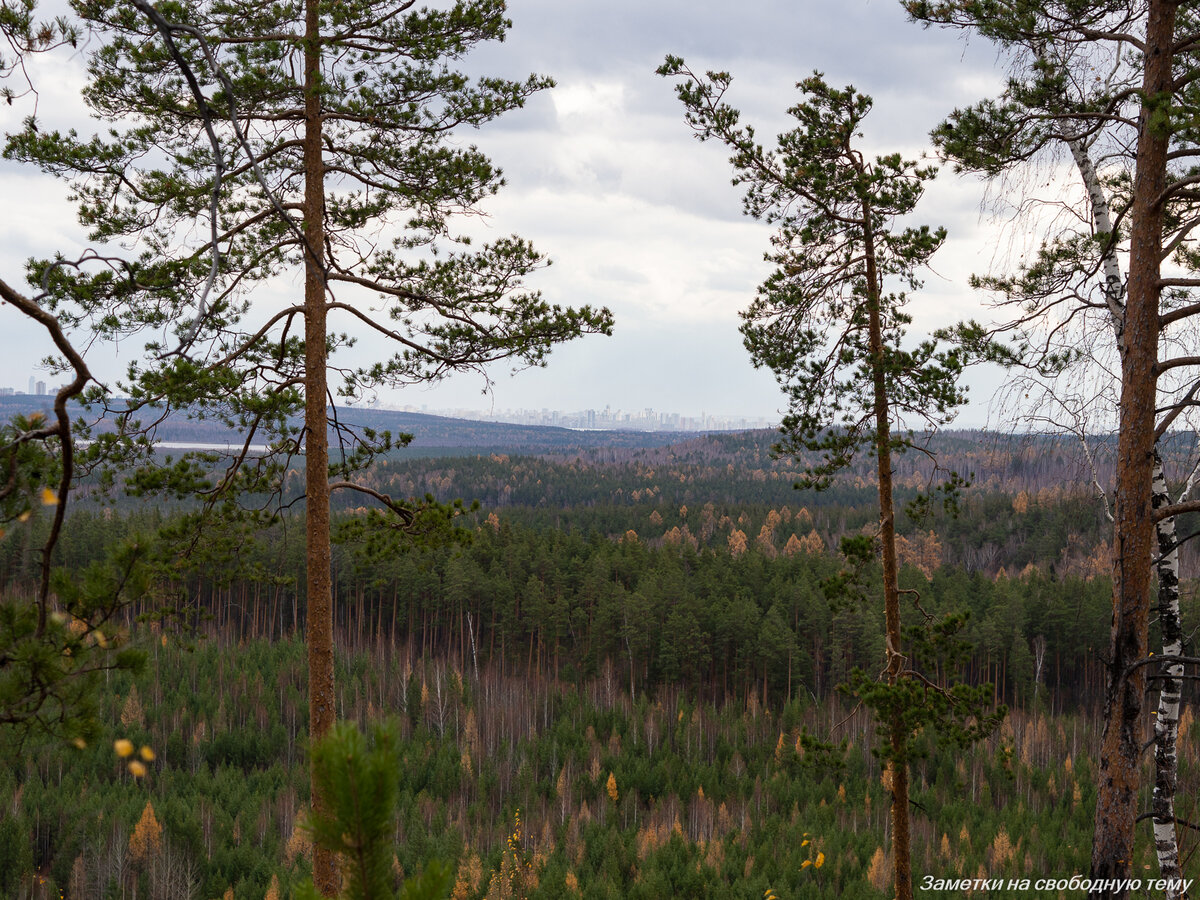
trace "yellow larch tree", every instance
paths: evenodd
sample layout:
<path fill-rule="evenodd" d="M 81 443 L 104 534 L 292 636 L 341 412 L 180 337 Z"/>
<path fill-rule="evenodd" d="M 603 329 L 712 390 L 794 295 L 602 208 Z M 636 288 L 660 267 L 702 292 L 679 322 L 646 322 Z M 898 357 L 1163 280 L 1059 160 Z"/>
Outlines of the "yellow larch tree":
<path fill-rule="evenodd" d="M 148 800 L 141 816 L 130 839 L 129 848 L 131 858 L 136 863 L 141 863 L 160 852 L 162 841 L 162 828 L 155 815 L 152 803 Z"/>
<path fill-rule="evenodd" d="M 728 542 L 729 550 L 732 556 L 736 558 L 741 556 L 746 552 L 748 544 L 746 535 L 741 529 L 736 529 L 729 534 Z"/>

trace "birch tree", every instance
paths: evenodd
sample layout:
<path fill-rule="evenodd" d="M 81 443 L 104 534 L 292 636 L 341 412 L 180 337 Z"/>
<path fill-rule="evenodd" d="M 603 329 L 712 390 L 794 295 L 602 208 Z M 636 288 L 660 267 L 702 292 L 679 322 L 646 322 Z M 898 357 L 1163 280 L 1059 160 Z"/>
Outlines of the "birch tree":
<path fill-rule="evenodd" d="M 1107 318 L 1098 331 L 1113 334 L 1119 363 L 1118 465 L 1114 507 L 1114 617 L 1091 875 L 1098 879 L 1128 878 L 1137 811 L 1138 763 L 1141 753 L 1154 530 L 1157 526 L 1159 586 L 1165 657 L 1179 660 L 1182 649 L 1178 614 L 1175 516 L 1195 503 L 1185 499 L 1192 477 L 1185 477 L 1185 495 L 1171 502 L 1156 443 L 1196 405 L 1196 361 L 1177 338 L 1198 310 L 1188 291 L 1200 284 L 1185 271 L 1196 269 L 1187 242 L 1197 223 L 1189 162 L 1196 154 L 1192 133 L 1196 26 L 1194 14 L 1174 2 L 1114 3 L 972 3 L 954 2 L 905 2 L 914 19 L 978 31 L 1008 49 L 1026 68 L 1010 81 L 1004 96 L 955 113 L 941 130 L 944 148 L 966 168 L 994 175 L 1020 166 L 1056 144 L 1068 147 L 1087 194 L 1090 230 L 1056 235 L 1016 277 L 981 279 L 979 283 L 1026 307 L 1014 323 L 1020 345 L 1013 358 L 1060 373 L 1082 354 L 1060 340 L 1068 332 L 1090 342 L 1094 337 L 1086 327 L 1071 331 L 1097 309 Z M 1156 735 L 1155 837 L 1163 876 L 1174 877 L 1180 872 L 1173 804 L 1180 665 L 1176 660 L 1165 665 Z M 1185 270 L 1184 277 L 1164 277 L 1163 264 Z M 1047 342 L 1028 341 L 1029 332 L 1040 328 Z M 1128 283 L 1122 280 L 1121 259 L 1128 259 Z"/>
<path fill-rule="evenodd" d="M 1069 431 L 1079 439 L 1110 521 L 1107 486 L 1102 485 L 1094 463 L 1093 433 L 1115 417 L 1125 311 L 1125 282 L 1117 221 L 1130 206 L 1122 153 L 1107 140 L 1109 133 L 1078 111 L 1104 108 L 1131 83 L 1119 60 L 1106 59 L 1105 78 L 1075 78 L 1081 70 L 1097 70 L 1095 55 L 1072 60 L 1071 51 L 1042 44 L 1026 49 L 1033 75 L 1013 76 L 1003 97 L 955 112 L 933 135 L 959 169 L 999 177 L 1060 146 L 1069 150 L 1084 196 L 1078 230 L 1061 232 L 1015 275 L 978 277 L 976 284 L 998 294 L 1002 308 L 1022 304 L 1041 313 L 1025 324 L 1009 323 L 1003 330 L 1017 330 L 1027 349 L 1014 357 L 1028 374 L 1013 381 L 1014 392 L 1040 392 L 1024 414 L 1033 422 Z M 1175 516 L 1156 521 L 1158 604 L 1163 666 L 1154 730 L 1156 773 L 1152 809 L 1157 857 L 1163 878 L 1182 883 L 1174 805 L 1177 780 L 1177 738 L 1183 665 L 1173 661 L 1183 653 L 1179 592 L 1179 558 Z M 1152 504 L 1157 510 L 1172 504 L 1161 446 L 1164 416 L 1160 415 L 1155 447 Z M 1190 494 L 1197 474 L 1194 462 L 1182 469 L 1180 502 Z M 1174 404 L 1167 397 L 1165 413 L 1186 422 L 1188 404 Z M 1104 160 L 1107 171 L 1103 177 L 1093 158 Z M 1050 317 L 1045 313 L 1060 303 L 1065 310 Z M 995 138 L 1005 134 L 1008 148 L 1001 148 Z M 1086 93 L 1070 97 L 1067 88 Z M 1167 895 L 1180 896 L 1175 887 Z"/>

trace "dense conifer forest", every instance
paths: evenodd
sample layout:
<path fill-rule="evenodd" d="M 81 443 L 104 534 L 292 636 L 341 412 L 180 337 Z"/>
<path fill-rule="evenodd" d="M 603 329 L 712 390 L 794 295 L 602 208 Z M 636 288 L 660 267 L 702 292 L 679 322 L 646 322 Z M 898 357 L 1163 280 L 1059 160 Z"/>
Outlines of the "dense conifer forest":
<path fill-rule="evenodd" d="M 401 760 L 393 868 L 398 879 L 438 859 L 453 865 L 457 898 L 888 897 L 887 790 L 871 718 L 838 685 L 882 659 L 883 620 L 870 584 L 860 604 L 831 603 L 827 585 L 845 567 L 838 541 L 872 527 L 871 485 L 856 471 L 822 494 L 792 489 L 794 465 L 770 459 L 768 433 L 707 435 L 660 447 L 592 446 L 534 456 L 490 451 L 445 458 L 388 457 L 367 472 L 367 482 L 396 493 L 472 498 L 449 532 L 384 542 L 362 526 L 368 506 L 343 506 L 334 517 L 338 717 L 366 728 L 389 717 L 398 723 Z M 205 536 L 186 563 L 161 563 L 152 592 L 111 626 L 147 654 L 143 672 L 107 675 L 101 692 L 102 735 L 78 747 L 36 737 L 9 743 L 0 774 L 0 897 L 287 897 L 307 874 L 312 845 L 302 825 L 308 804 L 303 530 L 287 516 L 275 528 L 236 535 L 233 562 L 212 566 L 231 535 Z M 966 432 L 939 438 L 942 463 L 976 473 L 953 514 L 940 510 L 900 525 L 902 583 L 926 613 L 965 612 L 967 650 L 952 666 L 964 681 L 987 685 L 1009 712 L 997 733 L 966 751 L 922 737 L 913 763 L 915 876 L 994 877 L 1081 871 L 1087 864 L 1111 593 L 1104 509 L 1087 484 L 1065 477 L 1076 463 L 1066 441 L 994 439 Z M 187 509 L 151 509 L 85 484 L 55 562 L 77 573 L 135 534 L 171 547 L 173 520 Z M 45 514 L 40 512 L 0 543 L 0 572 L 9 595 L 32 590 Z M 1186 747 L 1200 738 L 1188 712 L 1181 726 L 1180 802 L 1192 804 L 1200 776 Z M 913 498 L 928 477 L 915 462 L 901 472 L 902 498 Z M 146 750 L 145 774 L 132 774 L 120 741 Z M 1184 621 L 1200 614 L 1185 558 Z M 1137 868 L 1155 862 L 1148 830 L 1139 845 Z"/>

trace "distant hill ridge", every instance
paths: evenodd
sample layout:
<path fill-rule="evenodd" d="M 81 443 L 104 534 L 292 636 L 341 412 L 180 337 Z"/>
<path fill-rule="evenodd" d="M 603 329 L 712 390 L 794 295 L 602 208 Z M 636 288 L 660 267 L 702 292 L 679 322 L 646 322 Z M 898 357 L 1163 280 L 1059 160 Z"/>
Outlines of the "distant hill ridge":
<path fill-rule="evenodd" d="M 553 426 L 541 426 L 467 420 L 417 413 L 369 408 L 339 407 L 338 419 L 345 424 L 414 435 L 410 450 L 417 455 L 436 455 L 441 451 L 503 452 L 533 454 L 579 451 L 591 448 L 653 448 L 696 437 L 696 432 L 583 431 Z M 199 444 L 224 444 L 234 439 L 231 431 L 217 422 L 174 416 L 156 428 L 158 441 L 184 443 L 193 441 Z M 0 397 L 0 421 L 9 421 L 14 415 L 50 414 L 53 396 L 13 395 Z M 73 419 L 85 413 L 82 407 L 69 408 Z"/>
<path fill-rule="evenodd" d="M 774 459 L 770 450 L 779 435 L 769 428 L 740 432 L 684 432 L 588 431 L 549 426 L 486 422 L 401 411 L 342 406 L 337 413 L 345 424 L 414 435 L 412 442 L 399 456 L 408 459 L 495 453 L 550 457 L 564 462 L 578 460 L 594 464 L 628 464 L 707 467 L 732 465 L 745 470 L 784 470 L 798 475 L 796 461 Z M 1077 438 L 1067 435 L 1025 435 L 966 429 L 941 431 L 928 442 L 931 456 L 915 451 L 898 458 L 898 473 L 914 476 L 933 476 L 933 459 L 941 467 L 974 474 L 979 486 L 1029 480 L 1039 483 L 1089 484 L 1095 474 L 1103 485 L 1111 480 L 1115 442 L 1110 434 L 1091 437 L 1088 445 L 1098 472 L 1089 472 Z M 156 427 L 159 442 L 225 444 L 236 440 L 232 432 L 219 423 L 177 416 Z M 51 396 L 15 395 L 0 397 L 0 422 L 19 414 L 50 413 Z M 1178 434 L 1167 439 L 1165 456 L 1170 470 L 1179 467 L 1196 444 L 1193 434 Z M 859 478 L 872 479 L 873 462 L 868 454 L 862 454 L 850 471 Z M 72 417 L 83 414 L 83 408 L 72 408 Z"/>

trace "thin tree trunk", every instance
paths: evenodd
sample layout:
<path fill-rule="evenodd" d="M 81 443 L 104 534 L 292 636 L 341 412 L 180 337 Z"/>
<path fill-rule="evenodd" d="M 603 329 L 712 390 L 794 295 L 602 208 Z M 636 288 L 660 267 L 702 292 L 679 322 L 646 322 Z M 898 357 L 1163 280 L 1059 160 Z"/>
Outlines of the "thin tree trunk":
<path fill-rule="evenodd" d="M 310 743 L 329 733 L 335 719 L 333 648 L 333 615 L 326 404 L 327 390 L 327 345 L 324 243 L 324 171 L 321 142 L 320 60 L 319 9 L 317 0 L 305 0 L 305 101 L 304 163 L 305 173 L 304 222 L 305 250 L 305 347 L 306 573 L 308 602 L 307 633 L 309 671 Z M 313 882 L 323 896 L 334 897 L 340 887 L 336 860 L 331 851 L 314 847 Z M 328 802 L 313 779 L 312 801 L 315 812 L 327 812 Z"/>
<path fill-rule="evenodd" d="M 1097 781 L 1098 789 L 1090 875 L 1096 881 L 1127 880 L 1130 876 L 1139 787 L 1138 764 L 1142 746 L 1145 667 L 1136 665 L 1147 654 L 1153 522 L 1151 504 L 1154 441 L 1162 218 L 1161 196 L 1165 187 L 1168 138 L 1165 128 L 1153 124 L 1151 104 L 1172 90 L 1171 52 L 1176 4 L 1170 0 L 1150 0 L 1147 24 L 1143 104 L 1139 120 L 1139 134 L 1131 225 L 1130 267 L 1125 321 L 1115 502 L 1113 616 L 1102 742 Z M 1128 891 L 1108 891 L 1105 896 L 1126 897 Z"/>
<path fill-rule="evenodd" d="M 901 650 L 902 633 L 901 628 L 891 460 L 890 425 L 881 319 L 881 287 L 876 267 L 872 217 L 871 209 L 864 203 L 863 207 L 870 359 L 872 373 L 876 430 L 875 439 L 878 472 L 886 636 L 888 684 L 895 685 L 901 676 L 904 660 Z M 889 724 L 892 758 L 887 763 L 892 797 L 892 844 L 896 900 L 912 900 L 908 765 L 906 761 L 907 738 L 903 718 L 897 714 Z"/>
<path fill-rule="evenodd" d="M 1115 232 L 1109 203 L 1096 169 L 1082 140 L 1075 138 L 1067 142 L 1091 201 L 1092 215 L 1097 234 L 1111 235 Z M 1102 258 L 1105 287 L 1105 296 L 1118 348 L 1122 348 L 1124 333 L 1124 286 L 1118 259 L 1114 248 L 1111 244 Z"/>
<path fill-rule="evenodd" d="M 1183 665 L 1175 662 L 1164 665 L 1159 686 L 1158 712 L 1155 722 L 1155 783 L 1151 809 L 1156 850 L 1161 878 L 1175 885 L 1183 883 L 1174 806 L 1178 778 L 1177 740 Z M 1179 558 L 1174 516 L 1159 521 L 1156 526 L 1159 555 L 1157 564 L 1158 580 L 1158 607 L 1164 659 L 1181 656 L 1182 652 L 1182 630 L 1179 601 Z M 1158 509 L 1170 503 L 1161 457 L 1156 448 L 1154 456 L 1153 491 L 1153 508 Z M 1173 886 L 1165 890 L 1166 900 L 1178 900 L 1186 895 L 1183 891 Z"/>

